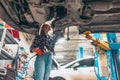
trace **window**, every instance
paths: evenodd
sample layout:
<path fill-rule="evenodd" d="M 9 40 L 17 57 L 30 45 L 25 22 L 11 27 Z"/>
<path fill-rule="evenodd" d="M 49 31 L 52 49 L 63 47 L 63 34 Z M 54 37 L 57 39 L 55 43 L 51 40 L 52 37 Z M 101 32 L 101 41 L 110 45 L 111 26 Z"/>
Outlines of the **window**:
<path fill-rule="evenodd" d="M 90 67 L 94 66 L 94 59 L 91 58 L 89 59 L 82 60 L 78 63 L 80 63 L 80 67 L 84 67 L 82 66 L 86 67 Z"/>
<path fill-rule="evenodd" d="M 85 59 L 77 61 L 72 64 L 69 65 L 65 68 L 69 68 L 82 67 L 90 67 L 94 66 L 94 59 L 92 58 L 88 59 Z"/>

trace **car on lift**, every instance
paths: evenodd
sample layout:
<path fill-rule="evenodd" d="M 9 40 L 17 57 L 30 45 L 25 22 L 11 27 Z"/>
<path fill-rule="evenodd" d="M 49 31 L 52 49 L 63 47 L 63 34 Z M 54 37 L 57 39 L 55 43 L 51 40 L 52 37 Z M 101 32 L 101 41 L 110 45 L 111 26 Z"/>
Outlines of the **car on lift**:
<path fill-rule="evenodd" d="M 95 66 L 94 61 L 95 61 L 94 57 L 86 57 L 88 58 L 84 58 L 78 59 L 62 66 L 59 66 L 58 69 L 55 69 L 51 70 L 51 72 L 50 76 L 51 80 L 97 80 L 96 74 L 95 71 Z"/>
<path fill-rule="evenodd" d="M 84 31 L 89 30 L 92 32 L 120 32 L 120 26 L 119 28 L 120 22 L 120 0 L 0 0 L 0 18 L 4 19 L 3 20 L 14 28 L 18 30 L 32 34 L 36 34 L 38 33 L 38 29 L 41 25 L 43 23 L 54 18 L 55 18 L 55 22 L 54 20 L 52 24 L 53 27 L 52 27 L 54 31 L 60 31 L 67 27 L 72 26 L 74 26 L 73 25 L 78 27 L 79 33 L 83 33 Z"/>

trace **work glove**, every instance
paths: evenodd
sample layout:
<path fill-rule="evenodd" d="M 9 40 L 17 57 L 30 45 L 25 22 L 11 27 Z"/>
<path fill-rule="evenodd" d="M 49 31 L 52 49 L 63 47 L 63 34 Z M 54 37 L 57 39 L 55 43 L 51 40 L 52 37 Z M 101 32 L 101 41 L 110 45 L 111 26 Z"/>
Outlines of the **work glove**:
<path fill-rule="evenodd" d="M 41 56 L 42 54 L 43 56 L 43 51 L 41 49 L 37 48 L 36 47 L 35 52 L 36 54 Z"/>

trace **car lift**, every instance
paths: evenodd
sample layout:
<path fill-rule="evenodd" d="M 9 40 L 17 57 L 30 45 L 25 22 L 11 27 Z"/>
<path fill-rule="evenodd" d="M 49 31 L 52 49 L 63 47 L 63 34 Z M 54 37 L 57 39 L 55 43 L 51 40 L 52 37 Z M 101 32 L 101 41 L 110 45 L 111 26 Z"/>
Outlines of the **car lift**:
<path fill-rule="evenodd" d="M 97 39 L 90 35 L 92 33 L 89 31 L 85 31 L 84 33 L 89 40 L 92 40 L 94 45 L 100 48 L 105 51 L 107 57 L 108 65 L 108 66 L 110 70 L 110 75 L 109 80 L 120 80 L 120 54 L 119 50 L 120 46 L 120 43 L 117 43 L 117 38 L 115 33 L 106 33 L 108 42 L 102 41 Z M 97 69 L 97 74 L 99 78 L 98 80 L 107 80 L 107 78 L 103 76 L 101 78 L 99 70 L 98 59 L 95 60 L 95 65 Z M 99 55 L 98 51 L 97 53 L 96 51 L 95 56 L 98 57 Z"/>

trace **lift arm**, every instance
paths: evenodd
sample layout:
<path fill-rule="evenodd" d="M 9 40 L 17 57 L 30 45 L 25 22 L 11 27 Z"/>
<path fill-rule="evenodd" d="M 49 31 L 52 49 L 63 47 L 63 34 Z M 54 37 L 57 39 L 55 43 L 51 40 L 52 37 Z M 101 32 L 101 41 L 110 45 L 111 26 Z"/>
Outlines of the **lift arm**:
<path fill-rule="evenodd" d="M 105 50 L 110 50 L 109 43 L 104 41 L 99 40 L 90 35 L 92 33 L 89 31 L 85 31 L 84 33 L 86 36 L 85 37 L 90 40 L 92 40 L 95 45 Z"/>

